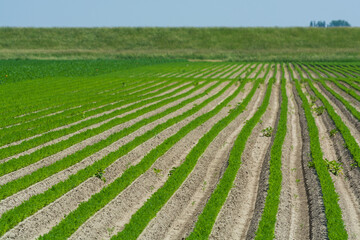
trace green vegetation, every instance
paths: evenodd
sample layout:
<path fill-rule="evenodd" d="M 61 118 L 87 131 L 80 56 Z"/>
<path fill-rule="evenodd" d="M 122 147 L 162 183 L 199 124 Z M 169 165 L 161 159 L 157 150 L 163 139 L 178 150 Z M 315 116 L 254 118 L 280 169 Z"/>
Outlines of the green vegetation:
<path fill-rule="evenodd" d="M 360 60 L 360 28 L 331 28 L 327 29 L 319 28 L 0 28 L 0 59 L 28 58 L 37 59 L 94 59 L 103 58 L 110 59 L 156 57 L 196 59 L 215 59 L 245 61 L 273 61 L 286 60 L 305 61 Z"/>

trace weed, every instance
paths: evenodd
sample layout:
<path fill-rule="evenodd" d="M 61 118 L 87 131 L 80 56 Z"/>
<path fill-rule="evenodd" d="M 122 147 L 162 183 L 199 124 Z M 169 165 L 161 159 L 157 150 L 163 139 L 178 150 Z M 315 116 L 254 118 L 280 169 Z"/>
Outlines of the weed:
<path fill-rule="evenodd" d="M 309 161 L 308 163 L 308 167 L 311 168 L 315 168 L 315 162 L 313 161 Z"/>
<path fill-rule="evenodd" d="M 175 167 L 174 167 L 169 171 L 168 176 L 170 176 L 174 173 L 177 168 Z"/>
<path fill-rule="evenodd" d="M 161 176 L 161 174 L 162 170 L 160 169 L 153 168 L 153 170 L 156 175 L 157 176 Z"/>
<path fill-rule="evenodd" d="M 268 127 L 266 128 L 261 131 L 263 134 L 263 136 L 267 137 L 271 137 L 273 132 L 273 128 L 272 127 Z"/>
<path fill-rule="evenodd" d="M 106 180 L 104 176 L 103 176 L 105 173 L 105 171 L 100 169 L 101 170 L 98 170 L 97 174 L 96 172 L 94 176 L 98 178 L 104 182 L 105 184 Z"/>
<path fill-rule="evenodd" d="M 300 179 L 296 179 L 296 182 L 297 184 L 300 183 Z"/>
<path fill-rule="evenodd" d="M 109 236 L 112 236 L 113 231 L 114 233 L 115 227 L 111 227 L 113 228 L 107 228 L 107 229 Z"/>
<path fill-rule="evenodd" d="M 330 136 L 331 137 L 335 136 L 338 131 L 338 129 L 336 128 L 334 129 L 332 129 L 329 134 Z"/>
<path fill-rule="evenodd" d="M 333 161 L 329 161 L 329 160 L 325 158 L 324 160 L 326 164 L 327 168 L 329 171 L 330 172 L 336 176 L 340 173 L 342 172 L 343 166 L 342 168 L 342 163 L 338 162 L 334 160 Z"/>
<path fill-rule="evenodd" d="M 203 186 L 202 190 L 205 191 L 207 183 L 206 181 L 203 182 Z"/>
<path fill-rule="evenodd" d="M 325 107 L 324 106 L 320 106 L 318 107 L 314 107 L 313 110 L 316 114 L 318 116 L 322 115 L 325 109 Z"/>

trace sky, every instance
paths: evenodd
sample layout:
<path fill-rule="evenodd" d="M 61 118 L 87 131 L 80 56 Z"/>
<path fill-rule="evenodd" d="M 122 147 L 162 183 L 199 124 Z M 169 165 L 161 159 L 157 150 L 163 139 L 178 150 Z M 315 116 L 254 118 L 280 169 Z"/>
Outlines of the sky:
<path fill-rule="evenodd" d="M 165 27 L 269 27 L 277 27 L 308 26 L 311 20 L 323 20 L 327 22 L 340 19 L 346 20 L 353 26 L 360 26 L 360 0 L 344 0 L 340 1 L 330 0 L 251 0 L 125 0 L 0 0 L 0 26 L 17 27 L 148 27 L 152 26 Z"/>

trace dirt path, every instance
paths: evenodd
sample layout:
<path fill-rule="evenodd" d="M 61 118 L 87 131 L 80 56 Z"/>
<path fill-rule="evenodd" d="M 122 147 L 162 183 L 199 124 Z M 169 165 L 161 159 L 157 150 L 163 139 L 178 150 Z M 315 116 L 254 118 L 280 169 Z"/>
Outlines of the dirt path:
<path fill-rule="evenodd" d="M 81 235 L 86 239 L 100 239 L 107 238 L 108 234 L 106 230 L 109 227 L 114 227 L 114 233 L 119 232 L 130 219 L 130 218 L 156 190 L 164 184 L 168 177 L 168 173 L 172 168 L 177 166 L 184 160 L 186 156 L 204 134 L 209 131 L 214 124 L 228 114 L 229 108 L 226 107 L 218 114 L 196 129 L 187 135 L 173 147 L 163 156 L 159 158 L 151 168 L 136 180 L 126 189 L 121 193 L 109 204 L 93 216 L 82 226 L 78 230 L 72 237 L 72 239 L 79 239 Z M 245 93 L 241 93 L 229 104 L 234 106 L 244 97 Z M 161 169 L 161 174 L 155 174 L 152 168 Z"/>
<path fill-rule="evenodd" d="M 282 184 L 279 207 L 277 216 L 277 220 L 275 230 L 275 238 L 280 240 L 295 239 L 310 239 L 309 220 L 309 212 L 305 184 L 304 173 L 302 167 L 301 157 L 302 151 L 302 142 L 301 131 L 298 108 L 294 98 L 291 80 L 288 71 L 285 71 L 285 76 L 287 80 L 286 88 L 288 99 L 288 108 L 287 131 L 282 152 Z"/>
<path fill-rule="evenodd" d="M 193 227 L 198 216 L 202 211 L 207 201 L 211 195 L 226 168 L 227 160 L 234 142 L 237 136 L 241 130 L 246 120 L 251 118 L 256 111 L 257 107 L 260 106 L 264 94 L 263 87 L 257 92 L 249 103 L 246 111 L 241 114 L 220 133 L 209 146 L 203 155 L 200 159 L 192 172 L 183 184 L 160 211 L 154 219 L 149 224 L 142 234 L 140 235 L 139 239 L 181 239 L 186 237 Z"/>
<path fill-rule="evenodd" d="M 32 216 L 28 218 L 17 226 L 8 232 L 6 236 L 14 235 L 17 236 L 23 236 L 27 239 L 34 238 L 49 231 L 54 226 L 59 223 L 63 216 L 76 209 L 79 203 L 88 200 L 90 196 L 100 191 L 105 184 L 95 177 L 89 179 L 54 202 Z M 118 160 L 105 170 L 106 185 L 112 182 L 131 164 L 135 164 L 152 149 L 169 137 L 177 132 L 181 127 L 185 125 L 191 120 L 209 111 L 213 108 L 228 95 L 236 89 L 232 87 L 224 94 L 219 98 L 202 109 L 197 113 L 180 122 L 165 130 L 160 134 L 141 145 L 125 156 Z M 193 144 L 192 142 L 186 141 L 184 140 L 187 146 Z M 121 207 L 117 209 L 121 211 Z M 151 167 L 151 172 L 154 174 Z M 112 212 L 115 209 L 111 209 Z M 174 149 L 177 150 L 176 146 Z"/>
<path fill-rule="evenodd" d="M 118 149 L 119 147 L 132 140 L 137 136 L 141 135 L 145 132 L 153 128 L 159 124 L 166 121 L 168 119 L 178 115 L 188 110 L 193 107 L 193 104 L 198 104 L 206 99 L 210 96 L 216 94 L 219 90 L 227 84 L 225 82 L 219 86 L 209 93 L 209 95 L 199 99 L 196 101 L 152 123 L 144 126 L 133 133 L 115 142 L 107 147 L 92 155 L 84 159 L 80 162 L 67 169 L 56 174 L 26 189 L 5 199 L 0 202 L 0 214 L 22 203 L 23 201 L 28 199 L 32 196 L 43 192 L 55 184 L 66 179 L 71 175 L 100 159 L 105 156 L 109 153 Z M 161 111 L 164 109 L 159 109 L 156 111 Z M 5 181 L 5 178 L 1 178 L 1 180 Z M 228 90 L 227 94 L 228 92 L 232 90 Z"/>
<path fill-rule="evenodd" d="M 217 218 L 209 239 L 245 239 L 255 210 L 255 204 L 257 196 L 259 184 L 260 175 L 265 156 L 271 142 L 271 138 L 263 137 L 261 131 L 263 129 L 270 126 L 274 127 L 278 109 L 279 111 L 279 85 L 278 83 L 273 86 L 269 107 L 261 119 L 262 121 L 254 128 L 250 137 L 247 142 L 244 152 L 242 155 L 242 163 L 232 188 L 223 207 L 222 208 Z"/>

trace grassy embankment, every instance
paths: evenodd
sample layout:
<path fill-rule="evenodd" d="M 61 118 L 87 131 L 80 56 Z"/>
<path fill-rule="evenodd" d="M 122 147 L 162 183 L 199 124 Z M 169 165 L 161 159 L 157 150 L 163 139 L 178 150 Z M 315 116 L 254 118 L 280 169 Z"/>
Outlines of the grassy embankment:
<path fill-rule="evenodd" d="M 232 61 L 238 60 L 247 61 L 347 61 L 360 60 L 360 28 L 333 28 L 329 29 L 315 28 L 0 28 L 0 59 L 100 59 L 117 59 L 138 57 L 142 58 L 147 57 L 181 58 L 190 59 L 216 59 Z"/>

